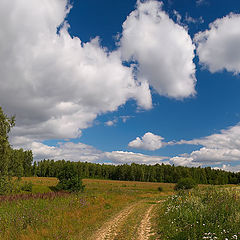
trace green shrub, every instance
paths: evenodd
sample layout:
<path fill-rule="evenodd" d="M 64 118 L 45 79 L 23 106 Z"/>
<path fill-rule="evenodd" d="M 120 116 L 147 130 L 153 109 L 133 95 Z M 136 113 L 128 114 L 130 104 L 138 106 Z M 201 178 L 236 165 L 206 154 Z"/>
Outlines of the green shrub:
<path fill-rule="evenodd" d="M 22 192 L 21 191 L 21 178 L 17 178 L 17 179 L 13 181 L 12 179 L 11 182 L 12 186 L 11 189 L 11 193 L 15 193 L 14 194 Z"/>
<path fill-rule="evenodd" d="M 32 192 L 33 184 L 32 182 L 24 182 L 21 187 L 22 192 L 23 191 Z"/>
<path fill-rule="evenodd" d="M 72 177 L 65 179 L 67 178 L 63 178 L 59 179 L 59 182 L 56 187 L 57 190 L 63 190 L 71 192 L 81 192 L 83 191 L 85 186 L 82 183 L 82 181 L 80 177 L 78 176 L 72 176 Z"/>
<path fill-rule="evenodd" d="M 177 190 L 185 190 L 195 188 L 197 185 L 195 181 L 193 180 L 195 179 L 189 178 L 183 178 L 179 180 L 177 184 L 176 184 L 174 189 Z"/>
<path fill-rule="evenodd" d="M 11 181 L 11 179 L 9 179 L 9 178 L 5 176 L 1 176 L 0 179 L 0 195 L 5 195 L 11 193 L 13 189 L 13 185 Z"/>
<path fill-rule="evenodd" d="M 0 176 L 0 195 L 4 195 L 20 193 L 21 191 L 25 191 L 32 192 L 32 190 L 33 184 L 30 182 L 25 182 L 22 184 L 20 179 L 13 180 L 10 178 L 6 176 L 2 176 L 1 178 Z"/>

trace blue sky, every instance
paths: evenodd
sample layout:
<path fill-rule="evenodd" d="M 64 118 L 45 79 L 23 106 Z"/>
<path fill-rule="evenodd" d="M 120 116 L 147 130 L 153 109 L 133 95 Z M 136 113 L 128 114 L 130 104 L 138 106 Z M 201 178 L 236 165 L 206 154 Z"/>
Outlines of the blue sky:
<path fill-rule="evenodd" d="M 79 1 L 53 0 L 51 4 L 46 1 L 40 6 L 35 2 L 27 1 L 23 4 L 13 0 L 8 3 L 0 3 L 4 27 L 0 31 L 0 57 L 5 63 L 0 69 L 2 76 L 0 94 L 0 104 L 9 115 L 16 114 L 17 124 L 13 131 L 10 139 L 13 146 L 33 150 L 36 160 L 48 158 L 97 162 L 106 162 L 115 164 L 136 162 L 149 164 L 162 163 L 191 166 L 209 166 L 234 171 L 240 170 L 240 111 L 239 107 L 240 67 L 240 2 L 233 0 L 226 1 L 208 0 L 167 0 L 161 1 L 153 0 L 141 1 L 83 0 Z M 15 13 L 12 18 L 4 13 Z"/>

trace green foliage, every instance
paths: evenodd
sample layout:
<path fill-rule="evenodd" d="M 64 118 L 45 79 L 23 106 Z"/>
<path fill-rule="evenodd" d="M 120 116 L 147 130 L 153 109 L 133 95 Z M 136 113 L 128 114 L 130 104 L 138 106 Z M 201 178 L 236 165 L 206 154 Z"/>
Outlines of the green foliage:
<path fill-rule="evenodd" d="M 16 179 L 14 182 L 11 178 L 12 177 L 3 176 L 1 177 L 0 178 L 0 195 L 4 195 L 13 194 L 21 192 L 22 188 L 21 190 L 21 181 L 20 179 Z"/>
<path fill-rule="evenodd" d="M 204 190 L 194 189 L 188 192 L 186 191 L 181 191 L 176 195 L 169 197 L 169 199 L 163 203 L 162 207 L 159 213 L 159 239 L 183 240 L 188 239 L 194 240 L 205 239 L 239 239 L 240 235 L 239 227 L 240 225 L 240 195 L 238 189 L 223 189 L 215 187 L 212 187 Z"/>
<path fill-rule="evenodd" d="M 59 181 L 59 182 L 56 187 L 57 190 L 64 190 L 72 192 L 79 192 L 84 190 L 84 187 L 82 183 L 81 177 L 78 170 L 77 166 L 73 164 L 70 162 L 64 162 L 64 163 L 60 169 L 58 170 L 60 170 L 57 177 L 58 177 Z"/>
<path fill-rule="evenodd" d="M 8 174 L 12 176 L 20 177 L 25 176 L 31 176 L 32 174 L 32 164 L 33 158 L 32 151 L 29 150 L 25 151 L 22 149 L 11 149 L 10 159 L 8 169 Z"/>
<path fill-rule="evenodd" d="M 58 190 L 63 190 L 71 192 L 81 192 L 83 191 L 85 186 L 82 183 L 82 181 L 80 177 L 78 176 L 72 176 L 71 178 L 65 179 L 61 179 L 57 185 L 56 188 Z"/>
<path fill-rule="evenodd" d="M 31 182 L 27 182 L 21 183 L 21 181 L 20 179 L 16 179 L 14 182 L 11 178 L 4 176 L 2 177 L 0 177 L 0 195 L 6 195 L 20 193 L 22 191 L 32 192 L 33 184 Z"/>
<path fill-rule="evenodd" d="M 155 182 L 176 183 L 182 178 L 190 178 L 194 179 L 197 184 L 231 184 L 240 183 L 240 173 L 233 173 L 220 170 L 211 169 L 210 167 L 204 168 L 192 168 L 180 166 L 174 166 L 161 164 L 151 165 L 142 165 L 133 163 L 130 165 L 126 164 L 120 165 L 111 165 L 99 164 L 84 162 L 67 162 L 64 160 L 59 161 L 49 160 L 44 160 L 34 164 L 32 168 L 32 174 L 42 177 L 57 177 L 67 163 L 69 169 L 71 169 L 83 178 L 108 179 L 114 180 L 133 181 Z"/>
<path fill-rule="evenodd" d="M 15 118 L 13 117 L 9 118 L 8 116 L 4 114 L 1 107 L 0 108 L 0 175 L 3 176 L 8 175 L 8 169 L 10 158 L 11 149 L 8 140 L 8 134 L 15 123 Z"/>
<path fill-rule="evenodd" d="M 24 182 L 21 186 L 21 190 L 23 191 L 32 192 L 33 187 L 33 183 L 31 182 Z"/>
<path fill-rule="evenodd" d="M 47 193 L 51 192 L 56 188 L 47 186 L 41 185 L 33 185 L 32 189 L 32 193 Z"/>
<path fill-rule="evenodd" d="M 12 184 L 10 179 L 5 176 L 1 176 L 0 179 L 0 195 L 4 195 L 8 194 L 12 192 Z"/>
<path fill-rule="evenodd" d="M 104 205 L 105 210 L 106 209 L 111 209 L 112 208 L 111 204 L 107 203 Z"/>
<path fill-rule="evenodd" d="M 179 180 L 177 184 L 176 184 L 174 189 L 177 190 L 186 190 L 194 188 L 197 186 L 196 181 L 195 183 L 194 179 L 190 178 L 183 178 Z"/>
<path fill-rule="evenodd" d="M 32 166 L 31 166 L 33 159 L 32 151 L 25 151 L 22 149 L 17 150 L 11 148 L 8 140 L 8 135 L 11 129 L 15 124 L 15 117 L 9 117 L 5 114 L 4 114 L 2 109 L 0 106 L 0 176 L 2 176 L 1 183 L 2 183 L 0 191 L 8 193 L 10 188 L 10 185 L 14 183 L 5 179 L 10 176 L 16 176 L 19 178 L 24 175 L 29 177 L 31 174 L 31 170 Z M 11 189 L 14 189 L 15 186 L 11 185 Z"/>

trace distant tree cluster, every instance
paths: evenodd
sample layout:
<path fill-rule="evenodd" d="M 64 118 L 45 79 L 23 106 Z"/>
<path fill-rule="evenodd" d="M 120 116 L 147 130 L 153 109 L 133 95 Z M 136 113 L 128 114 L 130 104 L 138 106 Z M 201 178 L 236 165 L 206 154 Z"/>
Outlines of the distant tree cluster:
<path fill-rule="evenodd" d="M 68 169 L 78 174 L 82 178 L 93 178 L 104 179 L 119 180 L 134 181 L 157 182 L 174 183 L 178 182 L 181 178 L 189 178 L 193 179 L 198 184 L 240 184 L 240 173 L 236 173 L 228 172 L 221 170 L 216 170 L 209 167 L 203 168 L 196 168 L 192 167 L 192 168 L 180 166 L 174 166 L 161 164 L 151 165 L 142 165 L 133 163 L 130 165 L 126 164 L 120 165 L 111 165 L 99 164 L 84 162 L 73 162 L 62 160 L 58 161 L 50 160 L 44 160 L 37 163 L 34 162 L 32 170 L 33 175 L 37 176 L 46 177 L 57 177 L 61 176 L 63 172 L 66 174 Z"/>

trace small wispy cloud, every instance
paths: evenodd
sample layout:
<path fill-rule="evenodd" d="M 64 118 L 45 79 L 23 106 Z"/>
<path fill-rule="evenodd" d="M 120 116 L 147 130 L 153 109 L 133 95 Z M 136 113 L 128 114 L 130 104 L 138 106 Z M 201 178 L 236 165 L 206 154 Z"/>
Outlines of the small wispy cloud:
<path fill-rule="evenodd" d="M 112 126 L 116 125 L 119 121 L 123 121 L 121 122 L 126 123 L 128 119 L 129 120 L 131 118 L 133 118 L 133 116 L 124 115 L 122 116 L 116 117 L 115 116 L 113 120 L 106 121 L 104 124 L 106 126 Z"/>
<path fill-rule="evenodd" d="M 106 127 L 107 126 L 113 126 L 119 121 L 116 119 L 112 120 L 110 120 L 104 123 Z"/>
<path fill-rule="evenodd" d="M 173 12 L 176 18 L 177 23 L 180 24 L 181 24 L 182 17 L 179 13 L 179 11 L 178 13 L 175 9 Z"/>
<path fill-rule="evenodd" d="M 204 20 L 202 16 L 198 18 L 194 18 L 192 17 L 188 14 L 186 14 L 185 17 L 184 21 L 188 23 L 196 24 L 200 24 L 204 23 Z"/>
<path fill-rule="evenodd" d="M 127 123 L 125 122 L 131 118 L 133 118 L 133 116 L 120 116 L 121 119 L 123 123 Z"/>
<path fill-rule="evenodd" d="M 198 6 L 203 5 L 209 3 L 205 0 L 196 0 L 196 5 Z"/>

